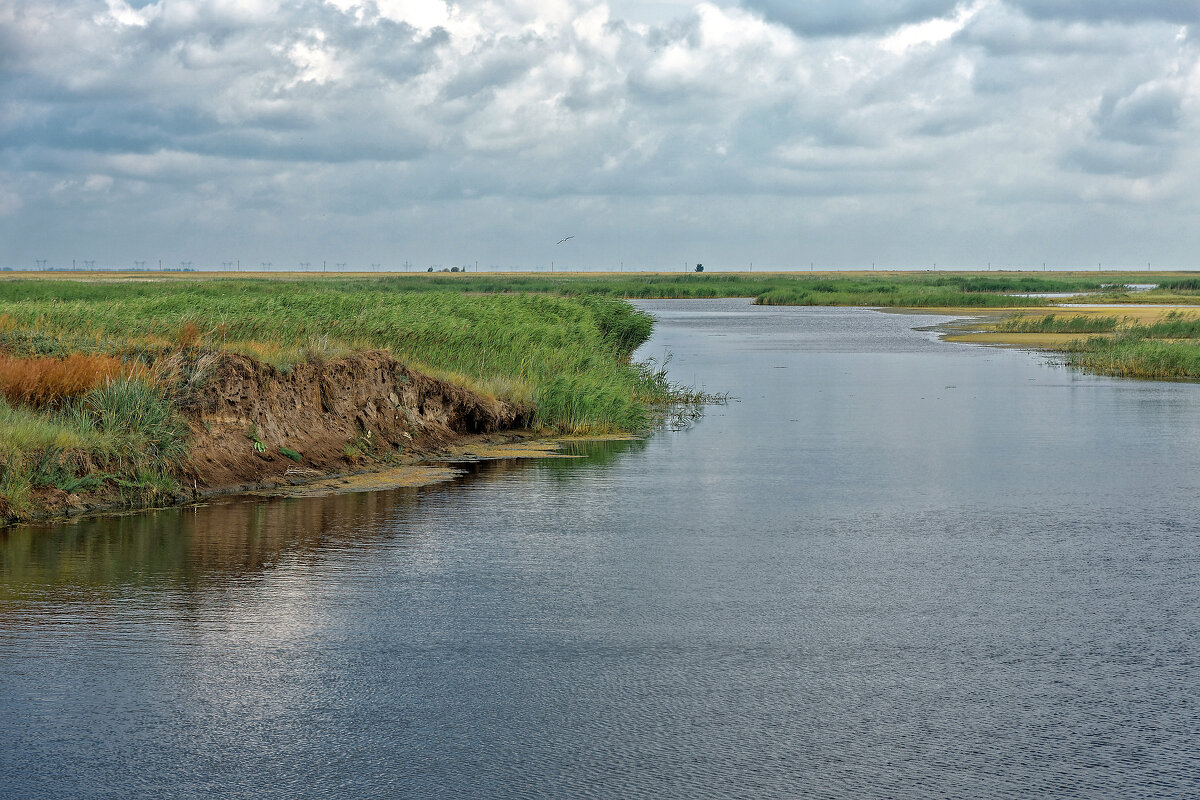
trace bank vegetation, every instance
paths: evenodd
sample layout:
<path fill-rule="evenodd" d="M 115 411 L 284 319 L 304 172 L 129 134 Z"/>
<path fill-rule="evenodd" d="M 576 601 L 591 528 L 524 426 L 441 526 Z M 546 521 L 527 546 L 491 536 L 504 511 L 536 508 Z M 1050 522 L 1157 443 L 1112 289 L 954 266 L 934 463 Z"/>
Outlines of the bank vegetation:
<path fill-rule="evenodd" d="M 234 280 L 157 282 L 10 280 L 0 282 L 0 517 L 25 517 L 52 493 L 57 497 L 99 492 L 109 503 L 136 505 L 178 501 L 182 492 L 203 486 L 206 476 L 193 457 L 196 440 L 224 436 L 222 447 L 270 463 L 279 474 L 328 471 L 338 459 L 351 467 L 410 447 L 426 433 L 449 434 L 456 425 L 475 432 L 515 425 L 550 433 L 597 433 L 644 430 L 660 406 L 702 398 L 669 384 L 662 364 L 632 361 L 633 351 L 651 335 L 653 319 L 624 302 L 609 297 L 399 290 L 376 282 Z M 311 438 L 296 408 L 310 415 L 308 426 L 327 426 L 341 437 L 334 460 L 328 441 Z M 237 460 L 223 451 L 210 460 L 224 475 Z M 235 419 L 241 430 L 231 438 L 226 421 Z M 339 405 L 339 397 L 357 397 L 357 405 Z"/>

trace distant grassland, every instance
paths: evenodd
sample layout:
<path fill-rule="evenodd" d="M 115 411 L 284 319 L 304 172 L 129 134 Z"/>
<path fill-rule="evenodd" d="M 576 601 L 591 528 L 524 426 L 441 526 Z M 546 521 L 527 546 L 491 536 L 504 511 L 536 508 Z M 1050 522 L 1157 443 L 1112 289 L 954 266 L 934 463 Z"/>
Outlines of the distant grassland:
<path fill-rule="evenodd" d="M 449 291 L 475 293 L 546 293 L 573 296 L 594 296 L 636 299 L 693 299 L 747 297 L 762 305 L 813 305 L 898 307 L 1040 307 L 1055 302 L 1045 298 L 1012 296 L 1020 294 L 1077 292 L 1102 294 L 1106 302 L 1138 302 L 1147 295 L 1125 291 L 1122 284 L 1172 281 L 1170 294 L 1179 302 L 1200 302 L 1200 285 L 1188 288 L 1190 280 L 1200 284 L 1200 279 L 1180 278 L 1178 273 L 1015 273 L 911 272 L 795 273 L 620 273 L 512 274 L 440 273 L 403 275 L 374 279 L 348 279 L 373 283 L 383 288 L 406 291 Z"/>
<path fill-rule="evenodd" d="M 631 298 L 696 298 L 747 297 L 762 305 L 1001 308 L 1006 307 L 1041 307 L 1054 303 L 1052 299 L 1013 295 L 1042 293 L 1092 293 L 1102 302 L 1161 302 L 1152 298 L 1171 296 L 1170 302 L 1200 303 L 1200 278 L 1180 277 L 1179 273 L 1027 273 L 899 272 L 813 273 L 756 273 L 603 274 L 511 274 L 405 275 L 381 280 L 381 285 L 419 291 L 434 289 L 473 292 L 540 292 L 576 296 L 586 295 Z M 1130 292 L 1124 284 L 1162 283 L 1165 288 L 1155 293 Z"/>
<path fill-rule="evenodd" d="M 245 279 L 229 273 L 209 273 L 204 279 L 232 285 L 258 283 L 306 283 L 347 291 L 371 290 L 413 292 L 446 292 L 472 294 L 515 294 L 526 293 L 635 299 L 694 299 L 746 297 L 761 305 L 834 305 L 894 307 L 959 307 L 963 308 L 1040 307 L 1052 304 L 1054 299 L 1012 296 L 1033 293 L 1092 293 L 1103 302 L 1153 302 L 1200 303 L 1200 278 L 1191 273 L 1111 272 L 879 272 L 695 273 L 407 273 L 384 276 L 352 276 L 284 273 Z M 128 286 L 157 282 L 187 284 L 196 280 L 176 274 L 158 275 L 151 273 L 117 275 L 91 274 L 91 279 L 125 281 Z M 1124 284 L 1160 283 L 1161 289 L 1148 293 L 1130 292 Z"/>

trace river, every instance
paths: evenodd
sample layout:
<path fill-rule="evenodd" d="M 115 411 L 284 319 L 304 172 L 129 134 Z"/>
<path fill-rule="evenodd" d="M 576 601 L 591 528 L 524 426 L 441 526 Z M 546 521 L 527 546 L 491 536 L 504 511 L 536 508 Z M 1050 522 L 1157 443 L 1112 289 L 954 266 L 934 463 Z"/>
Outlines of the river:
<path fill-rule="evenodd" d="M 726 300 L 640 302 L 660 320 L 642 357 L 669 354 L 675 380 L 734 395 L 685 431 L 660 430 L 642 441 L 574 445 L 571 458 L 483 463 L 451 484 L 308 499 L 247 500 L 10 531 L 0 543 L 0 798 L 789 797 L 1196 797 L 1200 783 L 1200 385 L 1082 376 L 1033 353 L 946 343 L 922 329 L 942 318 L 839 308 L 773 308 Z"/>

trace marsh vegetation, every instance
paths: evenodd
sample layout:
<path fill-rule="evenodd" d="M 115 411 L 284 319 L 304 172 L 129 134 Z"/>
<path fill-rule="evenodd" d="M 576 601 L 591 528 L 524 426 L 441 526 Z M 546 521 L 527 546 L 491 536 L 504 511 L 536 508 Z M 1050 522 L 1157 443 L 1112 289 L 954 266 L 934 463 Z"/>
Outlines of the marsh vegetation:
<path fill-rule="evenodd" d="M 640 430 L 652 422 L 655 407 L 698 399 L 692 393 L 670 385 L 660 364 L 632 362 L 632 352 L 650 336 L 653 319 L 620 300 L 604 297 L 446 292 L 435 288 L 402 292 L 376 282 L 215 280 L 179 282 L 100 283 L 21 280 L 0 282 L 0 395 L 0 493 L 11 512 L 25 508 L 31 492 L 44 487 L 73 493 L 86 483 L 108 482 L 125 490 L 132 505 L 170 496 L 187 449 L 186 411 L 190 393 L 205 380 L 205 372 L 219 353 L 242 353 L 284 372 L 305 361 L 322 363 L 364 350 L 384 350 L 415 369 L 490 397 L 534 408 L 533 425 L 550 432 L 579 433 Z M 278 451 L 294 461 L 301 454 L 286 448 Z"/>
<path fill-rule="evenodd" d="M 1060 351 L 1069 365 L 1090 372 L 1115 376 L 1159 379 L 1200 380 L 1200 316 L 1188 311 L 1168 308 L 1140 308 L 1137 314 L 1098 314 L 1089 309 L 1065 310 L 1049 314 L 1017 314 L 983 326 L 999 336 L 984 341 L 1035 345 L 1041 348 Z"/>

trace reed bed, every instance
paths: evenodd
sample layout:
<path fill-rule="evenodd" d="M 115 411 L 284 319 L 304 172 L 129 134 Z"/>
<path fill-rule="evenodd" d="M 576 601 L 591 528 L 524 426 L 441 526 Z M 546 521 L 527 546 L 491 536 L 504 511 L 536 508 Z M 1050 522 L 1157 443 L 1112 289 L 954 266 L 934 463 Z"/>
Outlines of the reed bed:
<path fill-rule="evenodd" d="M 1124 377 L 1182 380 L 1200 380 L 1200 317 L 1184 311 L 1170 311 L 1156 321 L 1141 324 L 1134 317 L 1099 316 L 1079 314 L 1049 315 L 1042 317 L 1019 316 L 995 323 L 992 328 L 999 333 L 1024 333 L 1101 334 L 1064 343 L 1061 347 L 1070 365 L 1089 372 Z"/>
<path fill-rule="evenodd" d="M 992 328 L 997 332 L 1012 333 L 1033 333 L 1037 334 L 1052 333 L 1086 334 L 1093 333 L 1106 333 L 1116 331 L 1123 321 L 1115 316 L 1069 315 L 1060 316 L 1055 313 L 1040 317 L 1018 316 L 995 323 Z"/>
<path fill-rule="evenodd" d="M 129 504 L 143 504 L 172 495 L 177 487 L 175 475 L 186 454 L 188 428 L 162 387 L 144 379 L 119 376 L 59 405 L 38 410 L 0 398 L 0 514 L 20 514 L 27 508 L 32 491 L 44 486 L 74 493 L 110 481 Z"/>
<path fill-rule="evenodd" d="M 1135 331 L 1144 338 L 1181 340 L 1188 339 L 1200 339 L 1200 318 L 1193 314 L 1176 311 L 1172 311 L 1161 320 L 1148 325 L 1139 326 Z"/>
<path fill-rule="evenodd" d="M 566 418 L 539 411 L 538 420 L 551 428 L 561 423 L 573 430 L 635 429 L 645 423 L 642 397 L 665 402 L 671 398 L 666 386 L 648 387 L 628 361 L 635 348 L 650 335 L 652 319 L 622 302 L 604 298 L 571 298 L 543 295 L 496 295 L 474 296 L 442 292 L 402 293 L 376 289 L 350 290 L 296 283 L 284 291 L 276 283 L 215 288 L 210 285 L 172 286 L 128 296 L 102 290 L 96 298 L 27 299 L 10 312 L 21 323 L 13 330 L 0 333 L 0 345 L 28 356 L 69 351 L 153 357 L 163 352 L 162 339 L 184 341 L 180 331 L 188 331 L 189 346 L 245 353 L 285 369 L 298 362 L 372 348 L 384 349 L 415 366 L 445 375 L 460 375 L 477 388 L 487 385 L 507 399 L 537 398 L 548 407 L 566 407 L 567 398 L 554 398 L 581 380 L 593 389 L 586 394 L 596 400 L 590 410 L 577 408 Z"/>
<path fill-rule="evenodd" d="M 1134 334 L 1113 339 L 1092 338 L 1069 346 L 1066 352 L 1067 362 L 1077 368 L 1093 373 L 1123 377 L 1181 380 L 1200 380 L 1200 346 L 1194 341 L 1150 339 Z"/>

